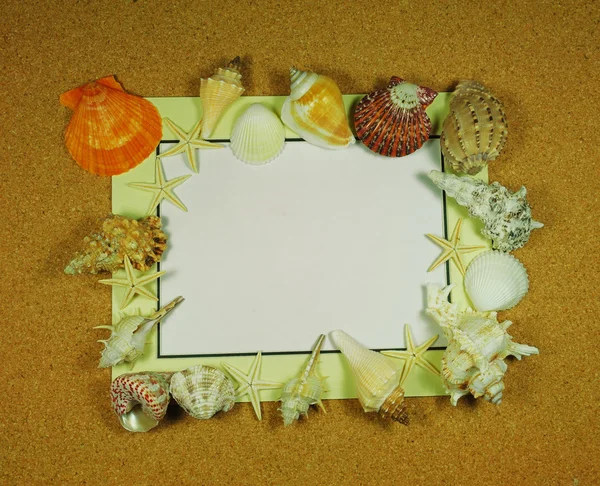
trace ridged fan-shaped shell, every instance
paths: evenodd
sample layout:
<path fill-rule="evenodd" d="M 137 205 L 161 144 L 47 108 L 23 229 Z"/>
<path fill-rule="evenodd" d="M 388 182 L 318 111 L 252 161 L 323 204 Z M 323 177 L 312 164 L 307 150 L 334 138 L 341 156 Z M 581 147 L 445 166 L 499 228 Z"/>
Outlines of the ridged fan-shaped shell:
<path fill-rule="evenodd" d="M 170 398 L 168 380 L 169 374 L 150 372 L 143 372 L 139 373 L 130 373 L 119 376 L 112 382 L 110 392 L 113 409 L 125 429 L 134 432 L 145 432 L 158 425 L 159 421 L 165 416 Z"/>
<path fill-rule="evenodd" d="M 208 419 L 220 411 L 228 412 L 235 404 L 235 389 L 230 379 L 222 372 L 215 368 L 197 365 L 183 371 L 175 373 L 171 379 L 171 392 L 177 403 L 196 419 Z"/>
<path fill-rule="evenodd" d="M 285 100 L 281 113 L 282 122 L 308 142 L 322 148 L 331 149 L 343 149 L 355 141 L 350 129 L 341 92 L 334 80 L 326 76 L 291 68 L 291 95 Z"/>
<path fill-rule="evenodd" d="M 240 97 L 244 91 L 241 81 L 240 66 L 240 58 L 238 56 L 230 62 L 226 68 L 219 68 L 217 72 L 212 76 L 206 79 L 202 77 L 200 85 L 200 97 L 202 101 L 203 115 L 202 121 L 201 138 L 205 139 L 209 138 L 217 123 L 222 114 L 228 106 Z"/>
<path fill-rule="evenodd" d="M 259 102 L 250 106 L 235 122 L 232 131 L 230 148 L 236 157 L 246 163 L 256 165 L 265 164 L 273 160 L 281 154 L 284 148 L 285 140 L 285 130 L 278 116 Z"/>
<path fill-rule="evenodd" d="M 408 423 L 408 418 L 405 411 L 404 392 L 399 383 L 403 368 L 396 368 L 388 358 L 363 346 L 346 333 L 340 330 L 331 332 L 331 337 L 335 345 L 344 355 L 348 361 L 356 381 L 357 396 L 365 412 L 378 412 L 383 415 L 403 423 Z"/>
<path fill-rule="evenodd" d="M 402 78 L 392 77 L 387 88 L 378 90 L 363 97 L 356 107 L 354 115 L 354 125 L 358 137 L 364 145 L 374 152 L 389 157 L 400 157 L 412 153 L 421 147 L 429 138 L 431 127 L 431 122 L 425 110 L 433 101 L 438 94 L 434 90 L 405 82 Z"/>
<path fill-rule="evenodd" d="M 527 293 L 529 286 L 527 271 L 520 261 L 510 254 L 496 251 L 487 251 L 474 258 L 469 265 L 466 272 L 464 282 L 467 293 L 475 308 L 480 311 L 493 311 L 506 310 L 516 306 Z"/>
<path fill-rule="evenodd" d="M 444 159 L 456 171 L 473 175 L 478 173 L 491 161 L 495 160 L 499 155 L 507 140 L 508 128 L 502 104 L 485 87 L 474 81 L 466 81 L 459 83 L 451 99 L 450 112 L 443 124 L 441 136 L 441 147 Z"/>
<path fill-rule="evenodd" d="M 111 214 L 102 221 L 102 230 L 85 237 L 83 250 L 77 253 L 64 270 L 66 274 L 113 272 L 124 267 L 125 256 L 129 257 L 134 268 L 143 272 L 148 271 L 155 263 L 159 262 L 167 246 L 167 235 L 161 230 L 161 219 L 156 216 L 151 216 L 138 220 Z"/>
<path fill-rule="evenodd" d="M 60 98 L 60 102 L 74 111 L 65 133 L 65 140 L 67 148 L 74 160 L 84 169 L 94 174 L 105 176 L 117 175 L 126 172 L 141 163 L 153 153 L 162 137 L 162 121 L 158 111 L 154 105 L 143 98 L 126 93 L 112 75 L 64 93 Z"/>

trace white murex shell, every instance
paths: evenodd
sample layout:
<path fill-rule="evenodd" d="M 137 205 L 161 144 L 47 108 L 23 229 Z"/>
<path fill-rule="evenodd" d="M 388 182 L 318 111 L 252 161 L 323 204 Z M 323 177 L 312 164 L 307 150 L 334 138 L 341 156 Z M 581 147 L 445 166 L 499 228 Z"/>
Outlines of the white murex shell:
<path fill-rule="evenodd" d="M 183 409 L 196 419 L 209 419 L 219 411 L 228 412 L 235 404 L 235 390 L 231 381 L 224 373 L 217 369 L 207 366 L 198 365 L 176 373 L 172 376 L 170 386 L 172 396 Z"/>
<path fill-rule="evenodd" d="M 518 304 L 528 291 L 529 283 L 527 271 L 520 261 L 511 255 L 497 251 L 487 251 L 474 258 L 469 265 L 466 272 L 464 282 L 467 293 L 475 308 L 480 311 L 496 311 L 510 309 Z"/>
<path fill-rule="evenodd" d="M 480 312 L 468 308 L 463 311 L 458 311 L 457 305 L 449 303 L 447 299 L 453 285 L 441 289 L 436 285 L 427 285 L 427 306 L 426 313 L 435 319 L 442 329 L 449 343 L 442 359 L 442 381 L 450 396 L 452 405 L 456 405 L 459 398 L 470 393 L 476 398 L 481 397 L 495 404 L 501 404 L 504 387 L 503 377 L 507 369 L 504 359 L 508 356 L 513 356 L 520 360 L 522 356 L 539 354 L 538 348 L 513 342 L 506 330 L 512 323 L 511 321 L 498 322 L 496 312 Z"/>
<path fill-rule="evenodd" d="M 323 392 L 322 382 L 324 378 L 317 376 L 316 368 L 321 348 L 326 335 L 320 335 L 308 360 L 306 365 L 302 370 L 300 375 L 286 383 L 283 388 L 281 399 L 282 404 L 281 409 L 285 427 L 289 425 L 299 418 L 301 413 L 307 416 L 310 405 L 318 405 L 324 412 L 324 408 L 321 399 Z"/>
<path fill-rule="evenodd" d="M 101 357 L 98 368 L 104 368 L 111 367 L 125 362 L 134 364 L 137 359 L 143 355 L 144 349 L 146 342 L 146 337 L 156 324 L 175 308 L 178 304 L 184 300 L 181 296 L 177 298 L 152 315 L 147 317 L 141 316 L 133 316 L 125 317 L 117 323 L 111 326 L 103 325 L 94 327 L 97 329 L 107 329 L 111 331 L 111 336 L 106 340 L 98 340 L 106 346 L 101 353 Z"/>
<path fill-rule="evenodd" d="M 230 148 L 236 157 L 246 163 L 256 165 L 266 164 L 280 155 L 284 148 L 285 142 L 285 129 L 277 115 L 260 103 L 255 103 L 250 106 L 234 123 L 231 135 L 231 143 Z"/>
<path fill-rule="evenodd" d="M 404 391 L 399 382 L 404 368 L 396 368 L 388 358 L 363 346 L 346 333 L 340 330 L 331 332 L 331 339 L 348 361 L 356 379 L 357 396 L 365 412 L 378 412 L 380 416 L 394 420 L 407 425 L 409 421 L 406 411 L 406 405 L 404 401 Z"/>

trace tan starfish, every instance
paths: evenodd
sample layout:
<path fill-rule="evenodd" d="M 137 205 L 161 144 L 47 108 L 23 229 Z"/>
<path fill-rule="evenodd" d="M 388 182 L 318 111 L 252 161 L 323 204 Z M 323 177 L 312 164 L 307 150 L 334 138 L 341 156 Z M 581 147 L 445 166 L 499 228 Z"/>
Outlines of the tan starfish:
<path fill-rule="evenodd" d="M 412 369 L 413 365 L 416 364 L 438 376 L 440 375 L 440 371 L 429 359 L 425 357 L 425 353 L 435 342 L 439 336 L 438 334 L 419 346 L 415 347 L 413 341 L 409 325 L 405 323 L 405 333 L 406 351 L 382 351 L 381 354 L 391 357 L 405 360 L 405 364 L 400 379 L 400 384 L 403 384 Z"/>
<path fill-rule="evenodd" d="M 269 389 L 277 389 L 283 387 L 283 383 L 261 380 L 259 378 L 261 366 L 261 362 L 262 356 L 260 351 L 255 358 L 247 374 L 227 363 L 222 363 L 222 365 L 239 384 L 239 386 L 236 390 L 236 399 L 248 394 L 250 399 L 258 420 L 262 420 L 259 391 Z"/>
<path fill-rule="evenodd" d="M 429 234 L 425 235 L 441 246 L 444 251 L 433 263 L 429 268 L 428 272 L 432 271 L 441 264 L 451 259 L 455 264 L 463 276 L 465 275 L 465 268 L 460 254 L 466 254 L 481 249 L 485 249 L 485 246 L 476 246 L 460 245 L 460 235 L 463 219 L 459 218 L 457 221 L 451 236 L 449 240 Z"/>
<path fill-rule="evenodd" d="M 128 256 L 125 256 L 124 265 L 125 263 L 126 279 L 109 279 L 99 280 L 100 283 L 113 286 L 125 287 L 127 290 L 119 308 L 123 310 L 136 295 L 142 295 L 158 302 L 158 298 L 154 296 L 152 292 L 143 287 L 145 285 L 157 279 L 167 272 L 162 271 L 138 278 L 134 274 L 134 269 Z"/>
<path fill-rule="evenodd" d="M 179 198 L 174 194 L 173 190 L 191 176 L 190 174 L 178 177 L 167 181 L 164 175 L 160 159 L 156 158 L 155 163 L 155 179 L 154 183 L 129 183 L 129 186 L 146 191 L 154 193 L 148 214 L 152 214 L 164 198 L 187 213 L 187 208 Z"/>
<path fill-rule="evenodd" d="M 186 133 L 172 121 L 168 118 L 162 119 L 172 132 L 176 134 L 178 138 L 178 144 L 158 156 L 159 157 L 167 157 L 184 152 L 185 153 L 193 171 L 197 173 L 198 169 L 195 152 L 195 148 L 207 148 L 212 149 L 223 148 L 223 145 L 209 142 L 199 137 L 202 127 L 202 120 L 199 121 L 190 132 Z"/>

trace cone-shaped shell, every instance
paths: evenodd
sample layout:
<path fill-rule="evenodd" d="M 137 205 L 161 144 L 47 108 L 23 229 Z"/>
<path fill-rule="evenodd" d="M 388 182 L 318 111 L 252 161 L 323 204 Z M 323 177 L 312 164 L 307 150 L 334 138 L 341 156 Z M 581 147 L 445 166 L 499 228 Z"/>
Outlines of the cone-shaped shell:
<path fill-rule="evenodd" d="M 240 97 L 244 90 L 241 82 L 240 65 L 240 58 L 238 56 L 230 62 L 226 68 L 219 68 L 217 72 L 209 78 L 202 78 L 200 86 L 200 97 L 202 101 L 203 116 L 202 121 L 201 138 L 205 139 L 209 138 L 217 123 L 222 114 L 230 104 Z"/>
<path fill-rule="evenodd" d="M 146 337 L 153 327 L 180 303 L 184 300 L 181 296 L 177 298 L 149 317 L 137 316 L 133 316 L 125 317 L 117 323 L 111 326 L 96 326 L 96 328 L 103 329 L 107 329 L 111 331 L 111 335 L 108 340 L 100 340 L 105 346 L 101 353 L 99 368 L 105 368 L 115 366 L 124 362 L 133 363 L 143 355 L 146 342 Z"/>
<path fill-rule="evenodd" d="M 429 172 L 428 176 L 436 185 L 463 206 L 467 207 L 470 215 L 478 218 L 485 224 L 480 233 L 491 239 L 493 248 L 504 252 L 508 252 L 521 247 L 527 242 L 533 229 L 542 228 L 543 224 L 532 219 L 531 209 L 526 199 L 526 191 L 525 186 L 513 193 L 497 182 L 488 185 L 482 181 L 468 176 L 458 176 L 433 170 Z"/>
<path fill-rule="evenodd" d="M 311 72 L 304 72 L 291 67 L 291 95 L 285 100 L 281 113 L 283 123 L 305 140 L 310 143 L 326 149 L 343 149 L 355 141 L 350 129 L 341 92 L 335 82 L 329 77 Z"/>
<path fill-rule="evenodd" d="M 71 108 L 74 112 L 65 132 L 65 140 L 67 148 L 74 160 L 84 169 L 94 174 L 105 176 L 117 175 L 126 172 L 141 163 L 153 153 L 162 137 L 162 121 L 158 111 L 152 103 L 140 97 L 126 93 L 112 75 L 64 93 L 60 98 L 61 104 Z"/>
<path fill-rule="evenodd" d="M 344 355 L 348 361 L 356 380 L 357 396 L 365 412 L 378 412 L 385 417 L 389 417 L 402 423 L 408 424 L 408 418 L 405 411 L 404 392 L 399 383 L 403 368 L 396 368 L 388 358 L 363 346 L 346 333 L 340 330 L 331 332 L 331 338 L 335 345 Z"/>
<path fill-rule="evenodd" d="M 102 221 L 102 228 L 100 232 L 94 233 L 84 238 L 84 249 L 77 253 L 65 269 L 64 272 L 71 275 L 84 273 L 96 274 L 102 272 L 114 272 L 123 267 L 125 256 L 129 257 L 134 268 L 143 272 L 148 271 L 155 263 L 159 262 L 163 253 L 167 246 L 167 235 L 161 230 L 161 219 L 156 216 L 151 216 L 138 220 L 131 219 L 121 215 L 110 215 Z"/>
<path fill-rule="evenodd" d="M 232 131 L 230 148 L 236 157 L 246 163 L 256 165 L 268 163 L 280 155 L 284 148 L 285 140 L 285 130 L 278 116 L 259 102 L 250 106 L 234 123 Z"/>
<path fill-rule="evenodd" d="M 180 406 L 186 410 L 191 416 L 197 419 L 208 419 L 220 411 L 228 412 L 235 404 L 235 389 L 230 379 L 220 370 L 207 366 L 198 365 L 174 374 L 171 380 L 171 393 Z"/>
<path fill-rule="evenodd" d="M 355 109 L 354 118 L 354 124 L 357 135 L 361 142 L 372 151 L 388 157 L 399 157 L 407 155 L 417 150 L 429 139 L 431 128 L 431 122 L 425 110 L 437 96 L 437 92 L 429 88 L 408 83 L 401 78 L 392 77 L 387 87 L 369 94 L 362 98 Z"/>
<path fill-rule="evenodd" d="M 113 409 L 124 428 L 132 432 L 146 432 L 156 426 L 166 413 L 170 397 L 169 396 L 168 374 L 149 372 L 123 374 L 112 381 L 110 393 Z"/>
<path fill-rule="evenodd" d="M 495 160 L 499 155 L 506 142 L 508 129 L 502 104 L 485 87 L 474 81 L 460 82 L 451 98 L 450 112 L 443 124 L 440 143 L 444 159 L 456 172 L 461 172 L 473 175 L 478 173 L 491 161 Z"/>
<path fill-rule="evenodd" d="M 528 291 L 529 281 L 526 269 L 519 260 L 509 254 L 496 251 L 488 251 L 479 255 L 472 260 L 466 272 L 464 282 L 467 293 L 475 308 L 480 311 L 496 311 L 509 309 L 518 304 Z"/>

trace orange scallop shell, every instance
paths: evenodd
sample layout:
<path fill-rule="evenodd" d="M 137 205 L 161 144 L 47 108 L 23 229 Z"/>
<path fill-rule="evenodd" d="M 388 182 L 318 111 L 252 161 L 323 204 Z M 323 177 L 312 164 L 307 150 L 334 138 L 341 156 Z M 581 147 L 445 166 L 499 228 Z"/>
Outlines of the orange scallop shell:
<path fill-rule="evenodd" d="M 109 76 L 64 93 L 60 97 L 61 104 L 72 109 L 74 113 L 66 129 L 65 140 L 67 148 L 79 166 L 94 174 L 105 176 L 117 175 L 126 172 L 144 161 L 156 148 L 162 137 L 162 122 L 159 112 L 152 103 L 140 97 L 126 93 L 113 76 Z"/>
<path fill-rule="evenodd" d="M 417 150 L 428 140 L 431 128 L 431 122 L 425 110 L 437 96 L 437 92 L 429 88 L 407 83 L 402 78 L 392 77 L 387 87 L 369 94 L 362 98 L 355 109 L 354 123 L 357 135 L 363 144 L 376 153 L 390 157 L 400 157 L 405 156 Z"/>

